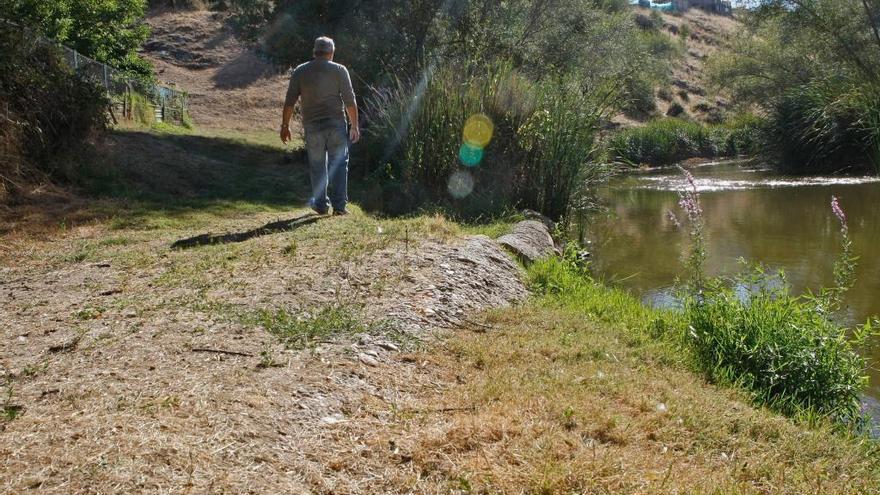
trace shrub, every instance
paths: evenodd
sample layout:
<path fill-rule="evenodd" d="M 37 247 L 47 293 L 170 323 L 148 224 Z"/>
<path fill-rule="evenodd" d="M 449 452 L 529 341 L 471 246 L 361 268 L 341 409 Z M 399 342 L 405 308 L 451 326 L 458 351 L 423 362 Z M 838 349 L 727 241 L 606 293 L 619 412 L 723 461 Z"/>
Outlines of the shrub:
<path fill-rule="evenodd" d="M 844 170 L 855 171 L 880 171 L 880 125 L 880 89 L 869 86 L 847 89 L 828 83 L 814 83 L 793 88 L 784 94 L 775 104 L 768 120 L 769 148 L 769 157 L 782 171 L 790 173 L 826 173 Z"/>
<path fill-rule="evenodd" d="M 16 189 L 16 185 L 48 174 L 56 177 L 69 178 L 75 161 L 68 159 L 106 125 L 108 100 L 103 89 L 81 79 L 72 73 L 56 47 L 36 41 L 17 28 L 0 25 L 0 50 L 4 55 L 0 62 L 0 101 L 3 113 L 0 123 L 0 146 L 3 150 L 4 159 L 0 164 L 0 175 L 8 192 Z"/>
<path fill-rule="evenodd" d="M 858 415 L 860 408 L 860 398 L 867 383 L 865 360 L 855 350 L 861 340 L 849 338 L 846 329 L 831 321 L 812 299 L 791 295 L 787 286 L 776 286 L 774 280 L 757 269 L 752 274 L 739 277 L 724 285 L 717 282 L 699 299 L 691 298 L 685 307 L 689 322 L 689 338 L 700 364 L 713 379 L 737 384 L 754 392 L 756 399 L 789 414 L 811 409 L 825 416 L 850 419 Z M 743 286 L 752 289 L 744 299 L 741 292 Z"/>
<path fill-rule="evenodd" d="M 657 119 L 642 127 L 624 129 L 612 135 L 606 144 L 609 157 L 613 160 L 634 165 L 645 164 L 656 166 L 670 165 L 689 158 L 706 158 L 729 157 L 754 154 L 757 150 L 760 119 L 752 116 L 741 116 L 726 124 L 705 126 L 696 122 L 673 118 Z"/>
<path fill-rule="evenodd" d="M 867 382 L 865 360 L 856 350 L 874 330 L 870 323 L 857 328 L 852 333 L 832 320 L 833 313 L 840 308 L 841 295 L 852 285 L 854 265 L 845 217 L 836 198 L 832 198 L 832 209 L 840 221 L 843 251 L 835 266 L 835 287 L 823 289 L 816 295 L 795 296 L 791 294 L 783 274 L 773 278 L 758 267 L 731 280 L 705 279 L 702 265 L 705 258 L 702 209 L 692 176 L 685 171 L 689 185 L 680 202 L 685 211 L 693 248 L 689 258 L 689 283 L 683 291 L 684 313 L 689 325 L 684 340 L 693 349 L 696 364 L 714 380 L 737 384 L 752 393 L 755 400 L 790 415 L 819 416 L 846 423 L 860 420 L 860 399 Z"/>

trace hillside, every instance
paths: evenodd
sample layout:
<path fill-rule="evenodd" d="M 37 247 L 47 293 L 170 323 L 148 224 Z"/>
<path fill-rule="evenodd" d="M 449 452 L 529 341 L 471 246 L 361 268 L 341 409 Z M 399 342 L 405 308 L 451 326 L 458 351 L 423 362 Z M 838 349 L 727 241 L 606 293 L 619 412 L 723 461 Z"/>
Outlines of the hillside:
<path fill-rule="evenodd" d="M 682 14 L 657 13 L 662 21 L 661 31 L 674 40 L 682 43 L 682 57 L 669 66 L 669 85 L 658 88 L 656 92 L 657 115 L 668 115 L 693 118 L 701 122 L 716 123 L 723 117 L 725 111 L 729 109 L 730 103 L 723 94 L 715 94 L 709 86 L 705 72 L 705 63 L 710 56 L 727 46 L 730 37 L 740 25 L 734 18 L 711 13 L 698 9 L 691 9 Z M 637 22 L 650 23 L 653 10 L 634 6 L 634 14 Z M 670 112 L 671 107 L 680 106 L 680 110 Z M 630 119 L 629 124 L 639 125 Z"/>
<path fill-rule="evenodd" d="M 281 110 L 287 85 L 287 74 L 265 61 L 236 38 L 230 27 L 225 24 L 223 14 L 202 10 L 184 11 L 152 11 L 146 20 L 153 32 L 143 48 L 143 54 L 154 64 L 159 80 L 163 83 L 189 92 L 191 116 L 198 127 L 213 129 L 254 130 L 276 130 L 280 121 Z"/>

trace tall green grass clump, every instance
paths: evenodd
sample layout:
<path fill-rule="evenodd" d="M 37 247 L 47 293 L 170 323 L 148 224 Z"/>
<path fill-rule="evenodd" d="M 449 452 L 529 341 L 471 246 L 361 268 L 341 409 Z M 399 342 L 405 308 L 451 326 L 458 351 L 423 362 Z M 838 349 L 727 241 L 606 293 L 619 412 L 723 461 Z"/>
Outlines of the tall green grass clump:
<path fill-rule="evenodd" d="M 750 116 L 739 116 L 728 124 L 706 126 L 696 122 L 673 118 L 665 118 L 652 121 L 645 126 L 625 129 L 617 132 L 607 141 L 606 148 L 610 159 L 632 165 L 648 164 L 654 166 L 671 165 L 689 158 L 707 158 L 730 157 L 754 154 L 758 146 L 758 131 L 761 120 Z"/>
<path fill-rule="evenodd" d="M 363 157 L 363 168 L 372 186 L 372 194 L 363 200 L 367 205 L 395 213 L 410 211 L 427 206 L 440 206 L 466 217 L 497 214 L 512 208 L 531 208 L 556 219 L 565 214 L 580 186 L 604 176 L 604 168 L 589 165 L 601 110 L 592 97 L 560 80 L 535 82 L 504 64 L 494 64 L 480 69 L 456 68 L 448 66 L 427 70 L 419 82 L 398 81 L 389 89 L 374 89 L 364 104 L 370 124 L 366 139 L 368 152 Z M 463 133 L 465 123 L 476 114 L 486 116 L 492 127 L 491 141 L 482 149 L 466 148 Z"/>
<path fill-rule="evenodd" d="M 827 81 L 807 84 L 790 89 L 776 101 L 769 119 L 769 153 L 782 172 L 812 174 L 844 171 L 880 173 L 880 88 L 869 86 L 848 88 Z"/>
<path fill-rule="evenodd" d="M 867 337 L 876 331 L 870 322 L 850 330 L 833 321 L 843 293 L 852 285 L 855 261 L 852 255 L 845 216 L 836 198 L 832 198 L 832 210 L 841 223 L 842 253 L 835 266 L 835 286 L 801 296 L 791 294 L 783 276 L 771 276 L 758 267 L 731 279 L 706 279 L 702 271 L 703 247 L 702 211 L 693 178 L 686 172 L 690 186 L 679 203 L 686 212 L 693 246 L 689 266 L 691 273 L 684 295 L 684 312 L 688 325 L 684 340 L 693 351 L 697 365 L 713 380 L 738 385 L 751 392 L 755 401 L 790 415 L 828 418 L 834 421 L 851 424 L 861 419 L 860 398 L 867 384 L 866 361 L 857 351 Z"/>

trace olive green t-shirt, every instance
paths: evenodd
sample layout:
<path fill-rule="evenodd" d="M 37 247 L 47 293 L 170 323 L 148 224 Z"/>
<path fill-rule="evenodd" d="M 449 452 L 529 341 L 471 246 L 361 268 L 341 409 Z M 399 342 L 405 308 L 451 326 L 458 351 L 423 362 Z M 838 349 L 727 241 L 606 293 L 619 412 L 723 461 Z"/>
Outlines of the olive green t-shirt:
<path fill-rule="evenodd" d="M 355 96 L 348 71 L 344 66 L 324 59 L 317 58 L 309 62 L 297 66 L 292 73 L 285 102 L 285 106 L 291 105 L 296 97 L 300 97 L 303 125 L 345 122 L 345 106 L 356 106 Z"/>

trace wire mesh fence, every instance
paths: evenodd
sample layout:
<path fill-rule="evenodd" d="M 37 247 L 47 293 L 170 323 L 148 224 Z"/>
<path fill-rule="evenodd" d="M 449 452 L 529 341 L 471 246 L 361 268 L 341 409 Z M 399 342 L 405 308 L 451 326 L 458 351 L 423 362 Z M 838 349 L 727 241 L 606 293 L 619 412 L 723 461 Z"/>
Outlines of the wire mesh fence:
<path fill-rule="evenodd" d="M 151 118 L 158 122 L 174 122 L 181 125 L 185 123 L 186 119 L 188 96 L 186 92 L 128 77 L 124 74 L 112 67 L 85 56 L 73 49 L 62 45 L 58 45 L 68 63 L 80 76 L 104 87 L 114 100 L 114 110 L 118 111 L 119 118 L 114 111 L 113 118 L 135 119 L 138 105 L 145 104 L 152 107 Z"/>
<path fill-rule="evenodd" d="M 78 75 L 105 88 L 113 101 L 111 112 L 113 119 L 138 120 L 150 122 L 171 122 L 181 125 L 187 123 L 188 117 L 187 113 L 188 93 L 132 77 L 108 65 L 81 54 L 76 50 L 51 40 L 13 22 L 0 19 L 3 25 L 20 30 L 36 41 L 56 46 L 62 53 L 65 60 Z"/>

